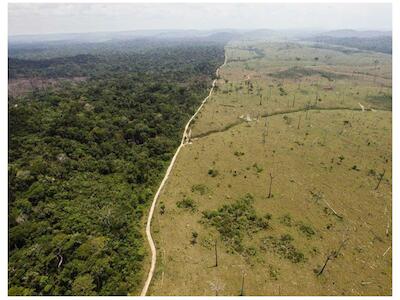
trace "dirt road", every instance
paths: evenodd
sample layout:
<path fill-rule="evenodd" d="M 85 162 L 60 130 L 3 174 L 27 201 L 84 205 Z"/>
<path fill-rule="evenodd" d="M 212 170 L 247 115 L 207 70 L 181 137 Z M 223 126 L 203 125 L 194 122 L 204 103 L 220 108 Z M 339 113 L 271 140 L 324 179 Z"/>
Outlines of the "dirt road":
<path fill-rule="evenodd" d="M 155 244 L 152 237 L 151 232 L 151 223 L 157 201 L 162 190 L 168 178 L 175 163 L 177 157 L 182 147 L 184 147 L 189 141 L 189 137 L 188 133 L 190 125 L 193 120 L 202 108 L 207 101 L 211 96 L 217 81 L 217 79 L 214 79 L 212 86 L 208 95 L 202 102 L 201 104 L 193 115 L 189 120 L 185 126 L 181 142 L 174 155 L 168 167 L 164 177 L 153 199 L 150 209 L 147 222 L 146 229 L 146 234 L 151 250 L 152 256 L 150 269 L 145 283 L 140 296 L 146 296 L 149 287 L 154 273 L 155 269 L 157 254 Z M 223 64 L 216 71 L 216 75 L 218 79 L 219 73 L 220 68 L 226 65 L 227 59 L 226 52 L 225 54 L 225 60 Z"/>

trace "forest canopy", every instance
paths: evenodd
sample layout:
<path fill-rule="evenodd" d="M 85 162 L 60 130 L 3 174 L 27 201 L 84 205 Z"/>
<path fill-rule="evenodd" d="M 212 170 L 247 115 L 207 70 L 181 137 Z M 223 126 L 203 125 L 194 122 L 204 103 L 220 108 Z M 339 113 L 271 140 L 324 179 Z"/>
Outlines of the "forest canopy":
<path fill-rule="evenodd" d="M 9 282 L 9 295 L 123 295 L 138 292 L 143 276 L 143 260 L 147 252 L 142 231 L 144 222 L 143 217 L 162 176 L 180 140 L 184 124 L 207 94 L 216 69 L 224 60 L 223 42 L 165 42 L 150 46 L 125 47 L 115 41 L 115 52 L 109 44 L 106 49 L 91 46 L 90 51 L 79 51 L 83 45 L 68 46 L 64 53 L 62 45 L 46 49 L 49 58 L 38 58 L 37 51 L 26 46 L 19 49 L 19 58 L 9 56 L 9 78 L 16 79 L 48 78 L 53 79 L 83 76 L 85 80 L 77 82 L 62 81 L 57 87 L 37 88 L 20 97 L 9 97 Z"/>

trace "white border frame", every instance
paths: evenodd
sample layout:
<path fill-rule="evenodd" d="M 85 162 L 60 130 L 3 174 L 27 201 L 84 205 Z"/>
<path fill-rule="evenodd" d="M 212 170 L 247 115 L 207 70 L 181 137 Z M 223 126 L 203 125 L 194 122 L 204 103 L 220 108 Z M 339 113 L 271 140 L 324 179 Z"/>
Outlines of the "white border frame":
<path fill-rule="evenodd" d="M 7 94 L 8 86 L 8 70 L 7 66 L 8 50 L 8 3 L 27 3 L 28 1 L 1 1 L 0 6 L 0 27 L 1 31 L 0 54 L 3 60 L 1 66 L 2 70 L 1 75 L 1 91 L 0 130 L 0 155 L 1 161 L 0 184 L 2 199 L 0 215 L 1 225 L 0 272 L 0 294 L 3 298 L 8 296 L 8 185 L 8 113 L 8 98 Z M 399 43 L 400 29 L 400 1 L 391 0 L 385 1 L 352 0 L 351 3 L 392 3 L 392 9 L 393 63 L 393 73 L 392 82 L 396 83 L 400 83 L 399 70 L 400 66 L 399 63 L 400 47 Z M 133 1 L 119 0 L 118 3 L 228 3 L 320 3 L 349 3 L 348 1 L 340 0 L 333 1 L 327 0 L 312 1 L 308 0 L 297 1 L 293 0 L 285 1 L 254 0 L 250 1 L 240 0 L 225 0 L 213 1 L 185 0 L 187 1 L 177 0 L 172 1 L 160 0 L 156 1 L 152 0 Z M 396 100 L 398 99 L 399 89 L 397 85 L 393 85 L 393 108 L 392 113 L 393 117 L 392 136 L 393 147 L 392 150 L 392 162 L 393 166 L 400 166 L 399 156 L 397 154 L 400 149 L 400 141 L 394 137 L 399 137 L 400 118 L 399 105 Z M 397 201 L 399 194 L 399 185 L 395 185 L 396 180 L 400 178 L 398 168 L 393 168 L 392 186 L 393 192 L 392 197 L 392 253 L 398 252 L 399 246 L 399 237 L 397 236 L 400 220 L 393 217 L 396 212 L 399 216 L 399 206 Z M 393 295 L 390 297 L 368 297 L 369 299 L 400 298 L 399 288 L 394 284 L 399 281 L 399 267 L 400 257 L 393 254 L 392 258 L 393 274 L 392 279 Z M 111 0 L 74 0 L 64 1 L 50 0 L 44 1 L 32 0 L 28 3 L 112 3 Z M 293 299 L 308 299 L 309 296 L 292 296 L 284 298 Z M 57 297 L 51 296 L 45 299 L 66 299 L 66 296 Z M 339 297 L 333 296 L 329 299 L 343 299 L 348 297 Z M 162 299 L 167 297 L 155 296 L 154 299 Z M 270 296 L 266 298 L 279 299 L 280 297 Z M 92 299 L 104 299 L 104 297 L 97 296 Z M 312 299 L 323 299 L 323 297 L 316 296 Z M 197 297 L 195 298 L 205 299 L 210 297 Z M 116 296 L 106 298 L 117 298 Z M 8 297 L 10 298 L 20 298 L 18 297 Z"/>

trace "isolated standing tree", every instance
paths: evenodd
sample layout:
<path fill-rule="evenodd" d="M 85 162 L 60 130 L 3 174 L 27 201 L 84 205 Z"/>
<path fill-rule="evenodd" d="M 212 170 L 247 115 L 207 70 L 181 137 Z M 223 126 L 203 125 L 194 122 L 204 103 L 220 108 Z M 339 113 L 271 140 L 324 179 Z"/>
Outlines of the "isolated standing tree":
<path fill-rule="evenodd" d="M 244 296 L 244 282 L 245 274 L 242 270 L 242 280 L 241 287 L 240 296 Z"/>
<path fill-rule="evenodd" d="M 299 117 L 297 129 L 301 128 L 300 127 L 301 115 L 300 113 Z"/>
<path fill-rule="evenodd" d="M 385 174 L 385 170 L 386 171 L 384 168 L 383 173 L 380 174 L 380 177 L 376 187 L 375 188 L 376 191 L 378 189 L 381 182 Z"/>
<path fill-rule="evenodd" d="M 307 121 L 308 117 L 308 113 L 311 106 L 309 102 L 306 106 L 305 110 L 306 110 L 305 118 Z"/>
<path fill-rule="evenodd" d="M 269 190 L 267 198 L 271 198 L 272 194 L 272 183 L 274 176 L 273 178 L 271 171 L 269 175 L 270 177 L 270 179 Z"/>
<path fill-rule="evenodd" d="M 219 266 L 218 265 L 218 257 L 217 244 L 217 240 L 215 240 L 214 248 L 215 252 L 215 267 Z"/>
<path fill-rule="evenodd" d="M 324 263 L 324 264 L 321 269 L 317 274 L 317 276 L 320 276 L 324 271 L 329 261 L 334 259 L 337 258 L 348 239 L 346 237 L 341 243 L 338 249 L 331 252 L 327 257 Z"/>
<path fill-rule="evenodd" d="M 211 289 L 211 290 L 215 291 L 215 296 L 218 296 L 220 291 L 223 291 L 225 287 L 225 284 L 224 284 L 220 281 L 217 279 L 213 282 L 209 282 Z"/>
<path fill-rule="evenodd" d="M 265 122 L 265 129 L 263 131 L 263 144 L 267 143 L 266 142 L 267 128 L 267 122 Z"/>

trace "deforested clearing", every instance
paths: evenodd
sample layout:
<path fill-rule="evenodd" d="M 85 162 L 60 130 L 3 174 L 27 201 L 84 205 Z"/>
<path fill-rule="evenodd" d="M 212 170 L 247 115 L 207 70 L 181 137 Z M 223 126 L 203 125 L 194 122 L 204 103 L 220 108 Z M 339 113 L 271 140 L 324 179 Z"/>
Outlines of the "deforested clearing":
<path fill-rule="evenodd" d="M 278 42 L 234 41 L 225 47 L 228 63 L 221 69 L 216 91 L 197 117 L 192 127 L 192 142 L 183 148 L 161 197 L 152 225 L 158 256 L 155 276 L 149 292 L 153 295 L 391 295 L 392 234 L 391 217 L 392 205 L 391 100 L 391 55 L 368 51 L 347 51 L 345 47 L 317 47 L 307 42 Z"/>

